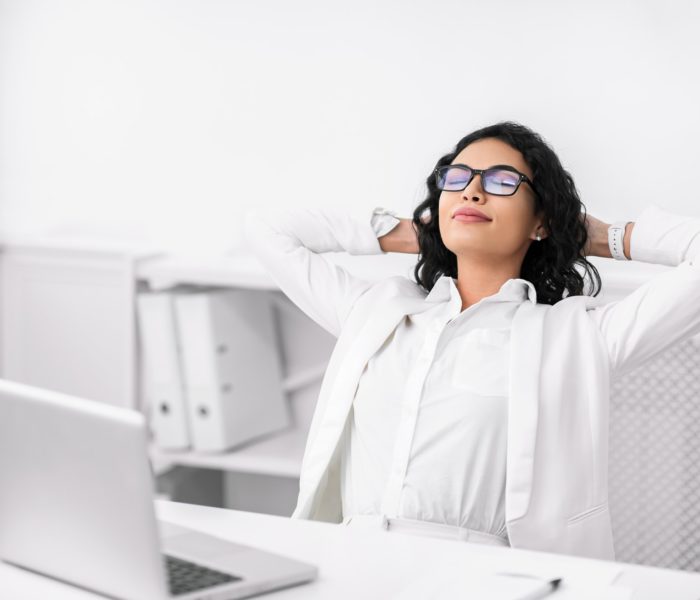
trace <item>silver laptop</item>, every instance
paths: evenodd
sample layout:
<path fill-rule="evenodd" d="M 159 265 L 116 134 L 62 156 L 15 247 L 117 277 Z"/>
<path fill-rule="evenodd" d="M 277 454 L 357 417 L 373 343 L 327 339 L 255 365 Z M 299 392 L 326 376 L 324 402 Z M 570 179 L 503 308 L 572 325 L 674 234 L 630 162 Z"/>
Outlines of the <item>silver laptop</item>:
<path fill-rule="evenodd" d="M 0 558 L 8 562 L 112 597 L 139 600 L 177 598 L 181 600 L 241 598 L 312 580 L 317 576 L 317 567 L 156 520 L 153 502 L 153 481 L 147 454 L 147 432 L 143 416 L 137 412 L 16 383 L 0 380 Z"/>

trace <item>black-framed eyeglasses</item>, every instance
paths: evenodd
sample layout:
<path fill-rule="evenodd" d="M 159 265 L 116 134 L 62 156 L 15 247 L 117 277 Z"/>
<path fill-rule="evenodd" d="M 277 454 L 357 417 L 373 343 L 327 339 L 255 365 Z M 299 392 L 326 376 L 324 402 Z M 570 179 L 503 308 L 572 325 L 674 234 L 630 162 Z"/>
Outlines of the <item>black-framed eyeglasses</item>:
<path fill-rule="evenodd" d="M 536 194 L 534 186 L 527 176 L 508 165 L 497 165 L 484 169 L 475 169 L 463 164 L 442 165 L 434 170 L 437 188 L 443 191 L 462 191 L 467 187 L 476 174 L 481 175 L 482 181 L 482 187 L 486 193 L 501 196 L 509 196 L 515 194 L 522 182 L 527 182 Z"/>

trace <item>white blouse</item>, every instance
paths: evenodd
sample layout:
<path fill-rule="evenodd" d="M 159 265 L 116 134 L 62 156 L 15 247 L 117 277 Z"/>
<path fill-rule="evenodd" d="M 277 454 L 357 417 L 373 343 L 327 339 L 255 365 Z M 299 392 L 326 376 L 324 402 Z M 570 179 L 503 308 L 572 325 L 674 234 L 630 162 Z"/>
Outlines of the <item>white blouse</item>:
<path fill-rule="evenodd" d="M 357 388 L 350 419 L 350 428 L 341 457 L 341 494 L 344 517 L 369 514 L 420 520 L 469 528 L 507 538 L 505 523 L 505 492 L 509 343 L 512 318 L 521 302 L 537 302 L 534 284 L 523 279 L 511 279 L 505 282 L 499 292 L 483 299 L 461 312 L 462 301 L 453 278 L 442 276 L 424 300 L 435 305 L 424 312 L 406 316 L 366 365 Z M 379 237 L 387 231 L 386 220 L 372 220 Z"/>

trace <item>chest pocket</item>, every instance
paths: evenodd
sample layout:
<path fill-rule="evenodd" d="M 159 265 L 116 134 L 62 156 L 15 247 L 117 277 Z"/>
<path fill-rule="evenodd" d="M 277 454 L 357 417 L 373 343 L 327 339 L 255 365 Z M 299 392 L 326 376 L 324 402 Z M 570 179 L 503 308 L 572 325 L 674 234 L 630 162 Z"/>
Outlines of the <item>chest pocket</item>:
<path fill-rule="evenodd" d="M 455 388 L 467 390 L 475 394 L 507 396 L 508 391 L 510 332 L 507 328 L 498 330 L 481 328 L 471 331 L 455 340 L 453 350 L 456 354 L 453 369 L 451 375 L 451 383 Z"/>

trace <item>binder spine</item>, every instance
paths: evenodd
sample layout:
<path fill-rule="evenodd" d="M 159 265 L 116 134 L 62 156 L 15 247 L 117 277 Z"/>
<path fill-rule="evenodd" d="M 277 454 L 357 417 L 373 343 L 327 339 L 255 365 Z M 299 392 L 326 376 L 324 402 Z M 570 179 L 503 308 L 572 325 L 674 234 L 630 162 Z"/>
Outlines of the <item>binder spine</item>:
<path fill-rule="evenodd" d="M 214 353 L 209 292 L 179 297 L 176 302 L 176 310 L 183 361 L 183 369 L 193 449 L 200 451 L 217 451 L 226 448 L 226 443 L 221 426 L 223 422 L 222 408 L 219 394 L 218 375 Z"/>
<path fill-rule="evenodd" d="M 137 296 L 137 312 L 145 397 L 151 431 L 156 445 L 163 449 L 182 450 L 190 447 L 190 439 L 185 394 L 182 381 L 180 352 L 173 303 L 173 296 L 169 293 L 142 293 Z"/>

